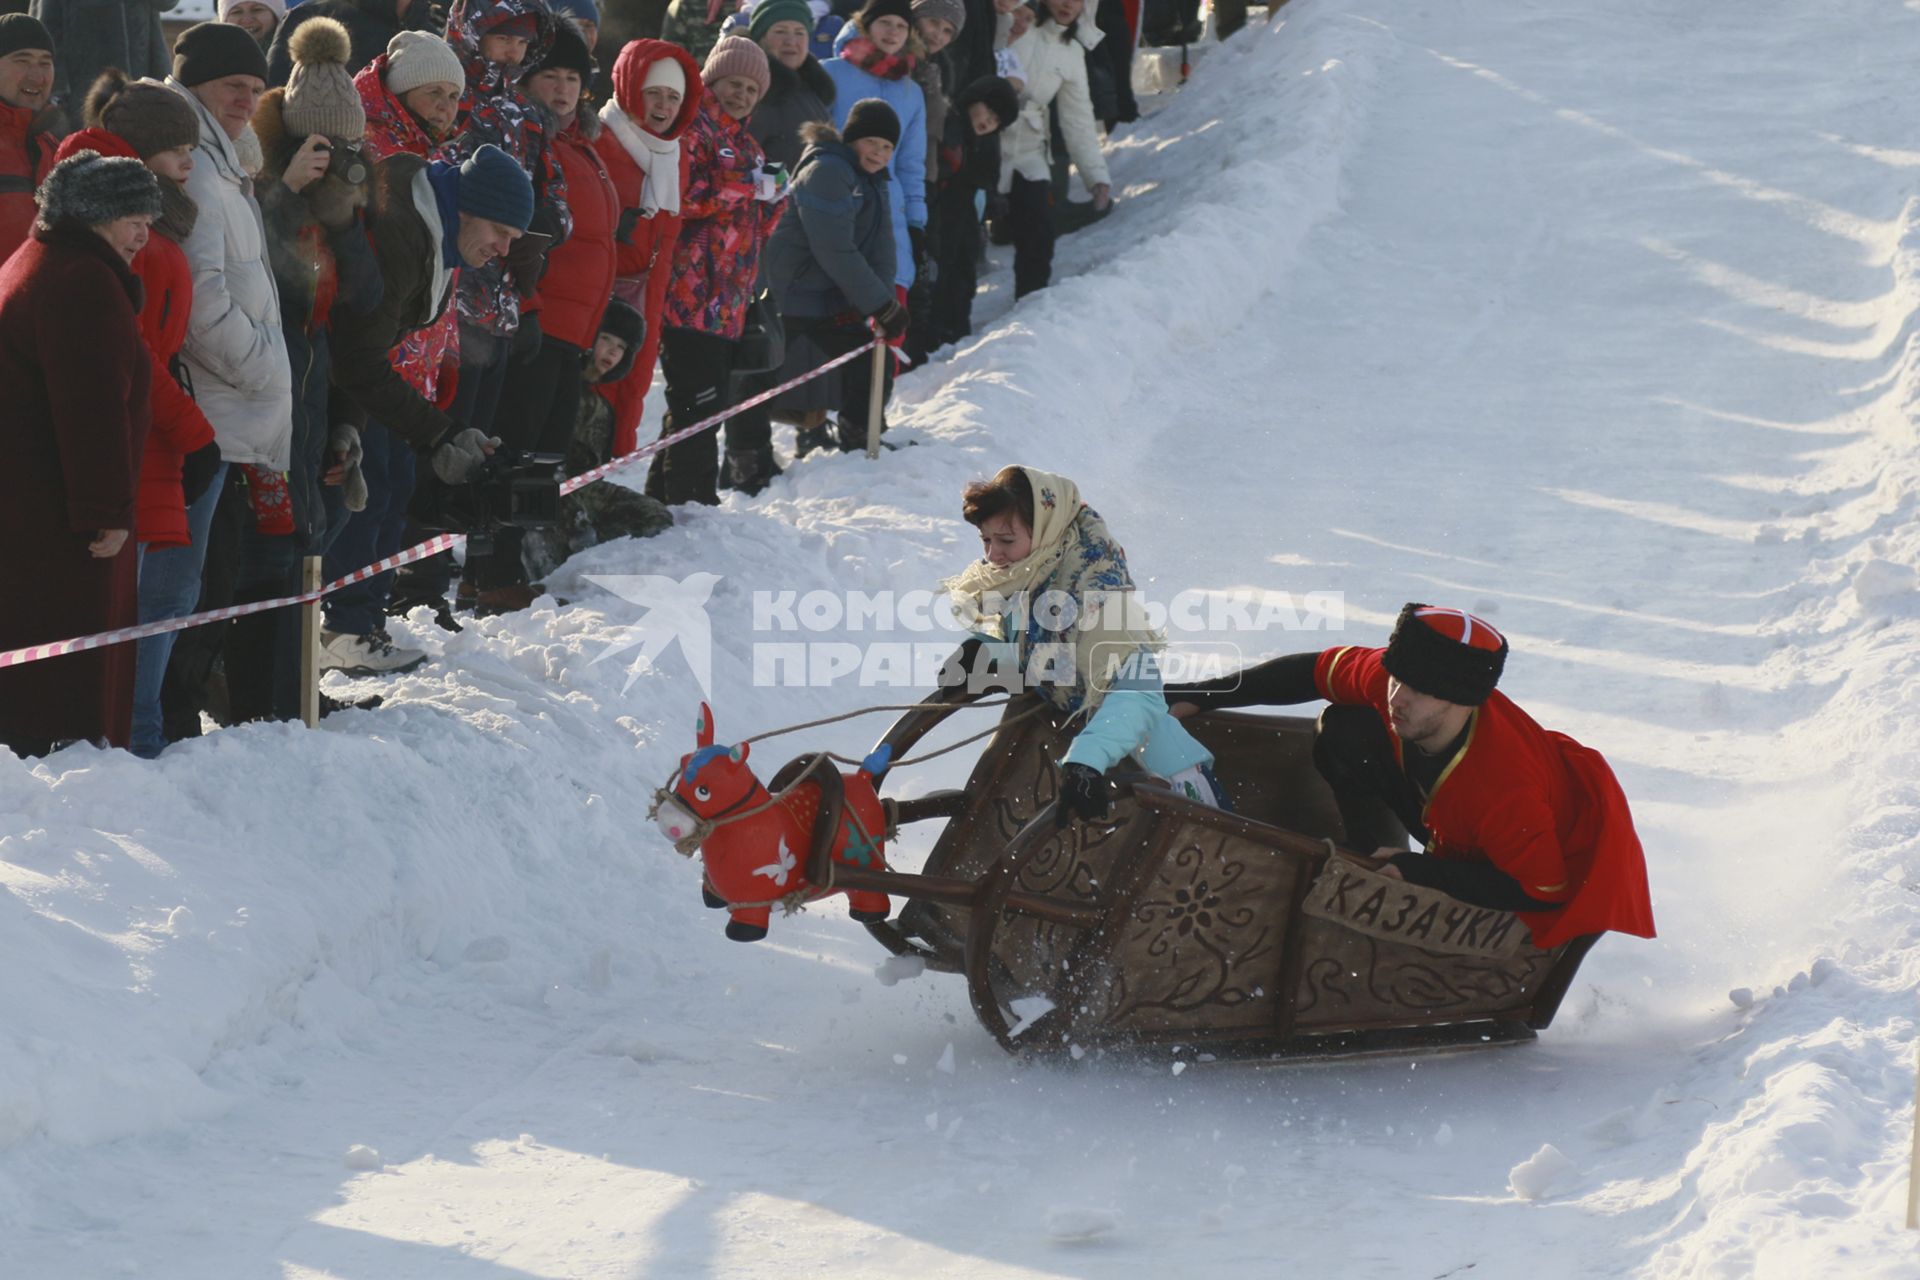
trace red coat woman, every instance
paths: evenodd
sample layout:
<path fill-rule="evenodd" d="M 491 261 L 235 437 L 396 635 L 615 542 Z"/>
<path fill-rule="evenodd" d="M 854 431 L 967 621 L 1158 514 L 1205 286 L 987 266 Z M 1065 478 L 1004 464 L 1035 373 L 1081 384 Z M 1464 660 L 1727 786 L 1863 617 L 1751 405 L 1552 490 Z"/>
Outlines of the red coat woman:
<path fill-rule="evenodd" d="M 82 154 L 57 165 L 41 188 L 41 212 L 29 240 L 0 269 L 0 440 L 0 538 L 10 551 L 0 562 L 0 651 L 132 625 L 137 615 L 135 548 L 131 545 L 140 461 L 148 430 L 152 361 L 137 324 L 142 287 L 128 264 L 161 204 L 156 180 L 138 161 Z M 123 644 L 0 670 L 0 742 L 20 753 L 40 753 L 68 740 L 87 739 L 125 745 L 130 729 L 135 648 Z"/>
<path fill-rule="evenodd" d="M 680 139 L 697 114 L 704 93 L 699 65 L 685 49 L 661 40 L 635 40 L 622 49 L 613 72 L 614 98 L 601 109 L 602 132 L 593 142 L 615 188 L 619 210 L 616 228 L 616 293 L 642 314 L 646 326 L 642 349 L 628 376 L 598 390 L 615 408 L 615 456 L 634 450 L 645 395 L 651 384 L 659 348 L 661 324 L 675 246 L 681 225 L 681 196 L 690 176 Z M 657 109 L 649 116 L 649 85 L 658 101 L 669 88 L 680 95 L 676 112 L 667 118 Z"/>
<path fill-rule="evenodd" d="M 183 546 L 190 542 L 182 477 L 183 458 L 215 442 L 214 430 L 196 403 L 171 374 L 171 365 L 185 340 L 192 303 L 192 271 L 179 242 L 191 233 L 194 211 L 191 201 L 176 184 L 177 194 L 170 199 L 162 186 L 163 213 L 147 242 L 130 265 L 143 286 L 144 299 L 138 323 L 151 355 L 151 426 L 140 468 L 135 533 L 138 543 L 154 547 Z M 61 161 L 82 150 L 139 160 L 138 150 L 116 133 L 91 127 L 69 136 L 61 145 L 55 158 Z"/>

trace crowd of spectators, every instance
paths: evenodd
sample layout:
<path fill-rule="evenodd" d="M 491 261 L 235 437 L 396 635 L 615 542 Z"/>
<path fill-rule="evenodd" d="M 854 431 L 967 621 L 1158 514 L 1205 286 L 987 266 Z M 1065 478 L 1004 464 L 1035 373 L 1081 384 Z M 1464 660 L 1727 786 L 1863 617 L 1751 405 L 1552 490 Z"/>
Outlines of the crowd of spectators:
<path fill-rule="evenodd" d="M 13 552 L 0 563 L 0 651 L 298 593 L 307 556 L 335 580 L 424 539 L 434 512 L 511 450 L 564 455 L 573 475 L 637 448 L 657 363 L 664 380 L 663 437 L 880 337 L 914 363 L 969 333 L 985 236 L 1014 245 L 1017 293 L 1046 287 L 1057 233 L 1111 206 L 1099 132 L 1135 114 L 1125 83 L 1132 35 L 1070 0 L 867 0 L 856 12 L 814 0 L 672 0 L 661 38 L 630 40 L 601 75 L 595 0 L 219 0 L 218 17 L 165 40 L 161 0 L 32 0 L 31 12 L 0 15 L 0 432 L 13 463 L 0 477 L 0 523 Z M 426 659 L 388 634 L 387 619 L 425 605 L 442 626 L 528 606 L 546 573 L 587 545 L 665 528 L 675 505 L 762 490 L 781 470 L 771 422 L 795 424 L 797 453 L 866 447 L 873 362 L 862 357 L 656 454 L 642 491 L 594 483 L 567 497 L 552 529 L 502 529 L 456 567 L 447 553 L 356 583 L 325 598 L 321 667 L 361 676 L 403 672 Z M 149 756 L 213 723 L 296 717 L 301 699 L 298 612 L 282 608 L 0 671 L 0 744 L 26 756 L 89 740 Z M 1069 159 L 1094 199 L 1067 208 Z"/>

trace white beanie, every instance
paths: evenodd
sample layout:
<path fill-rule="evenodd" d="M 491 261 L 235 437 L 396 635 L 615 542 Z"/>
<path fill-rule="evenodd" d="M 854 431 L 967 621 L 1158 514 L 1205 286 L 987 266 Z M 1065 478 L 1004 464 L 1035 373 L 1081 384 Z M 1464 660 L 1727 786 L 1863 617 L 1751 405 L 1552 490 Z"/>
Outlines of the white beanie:
<path fill-rule="evenodd" d="M 421 86 L 433 83 L 447 83 L 459 87 L 466 83 L 465 68 L 458 54 L 441 38 L 426 32 L 408 30 L 397 33 L 388 44 L 386 54 L 388 62 L 385 80 L 388 90 L 396 97 Z"/>
<path fill-rule="evenodd" d="M 676 57 L 660 57 L 651 63 L 642 86 L 642 91 L 655 87 L 666 87 L 685 95 L 686 89 L 686 77 L 684 69 Z"/>
<path fill-rule="evenodd" d="M 285 18 L 287 11 L 286 0 L 257 0 L 273 12 L 277 21 Z M 241 0 L 218 0 L 217 9 L 217 17 L 219 21 L 226 22 L 231 9 Z"/>

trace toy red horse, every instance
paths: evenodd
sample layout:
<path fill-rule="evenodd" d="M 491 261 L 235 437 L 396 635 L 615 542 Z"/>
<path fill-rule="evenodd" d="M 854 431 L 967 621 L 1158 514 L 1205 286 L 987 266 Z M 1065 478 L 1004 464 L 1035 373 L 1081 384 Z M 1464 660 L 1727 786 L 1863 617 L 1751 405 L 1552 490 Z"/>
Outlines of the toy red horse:
<path fill-rule="evenodd" d="M 793 895 L 820 896 L 847 891 L 852 918 L 866 923 L 886 920 L 891 906 L 885 893 L 816 887 L 806 879 L 805 868 L 820 800 L 820 784 L 809 780 L 774 798 L 746 764 L 750 745 L 715 746 L 712 714 L 703 702 L 697 727 L 696 750 L 684 757 L 655 816 L 661 831 L 677 845 L 699 834 L 707 882 L 731 915 L 725 934 L 735 941 L 756 941 L 766 937 L 772 904 Z M 846 798 L 830 855 L 835 862 L 854 867 L 884 869 L 885 818 L 869 768 L 884 769 L 871 758 L 856 772 L 841 774 Z"/>

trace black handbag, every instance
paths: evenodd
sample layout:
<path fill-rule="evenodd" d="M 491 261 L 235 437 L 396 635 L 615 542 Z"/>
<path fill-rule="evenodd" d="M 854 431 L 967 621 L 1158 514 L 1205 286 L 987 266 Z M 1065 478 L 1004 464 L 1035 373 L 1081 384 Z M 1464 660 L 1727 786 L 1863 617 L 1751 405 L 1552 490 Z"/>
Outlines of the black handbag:
<path fill-rule="evenodd" d="M 734 356 L 732 371 L 735 376 L 754 376 L 777 372 L 784 365 L 786 353 L 784 329 L 775 299 L 769 290 L 763 289 L 749 304 L 746 322 Z"/>

